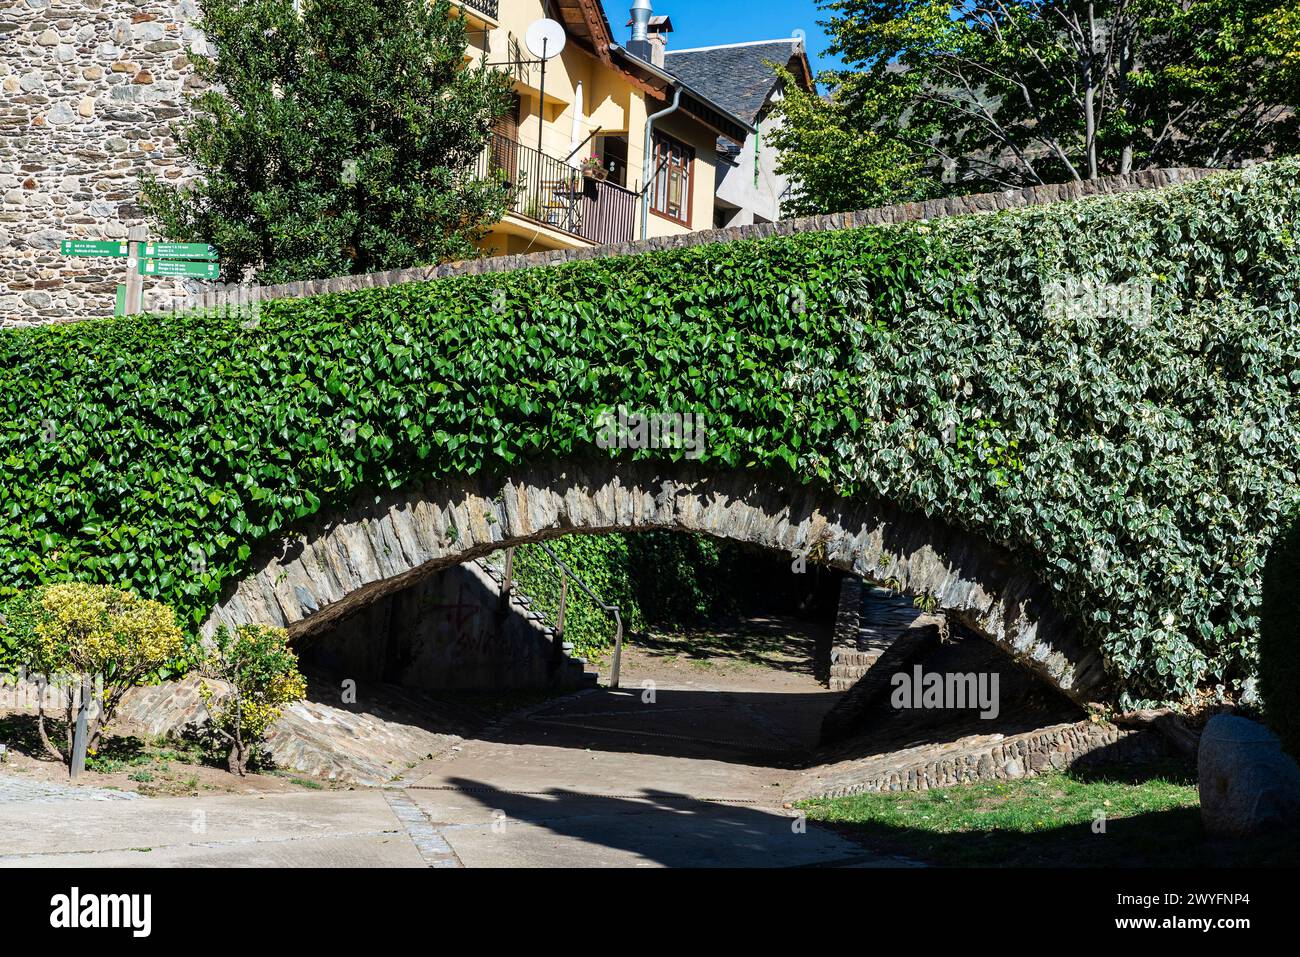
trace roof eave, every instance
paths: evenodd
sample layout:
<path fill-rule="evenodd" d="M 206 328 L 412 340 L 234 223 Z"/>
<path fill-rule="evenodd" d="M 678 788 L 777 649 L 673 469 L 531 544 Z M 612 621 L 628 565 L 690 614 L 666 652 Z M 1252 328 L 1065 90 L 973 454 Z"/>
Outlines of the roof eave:
<path fill-rule="evenodd" d="M 684 102 L 688 113 L 711 130 L 742 145 L 757 130 L 753 125 L 699 92 L 669 72 L 635 56 L 616 43 L 610 43 L 609 48 L 614 57 L 625 63 L 632 69 L 647 75 L 662 83 L 669 89 L 681 88 L 684 100 L 693 102 L 694 108 Z"/>

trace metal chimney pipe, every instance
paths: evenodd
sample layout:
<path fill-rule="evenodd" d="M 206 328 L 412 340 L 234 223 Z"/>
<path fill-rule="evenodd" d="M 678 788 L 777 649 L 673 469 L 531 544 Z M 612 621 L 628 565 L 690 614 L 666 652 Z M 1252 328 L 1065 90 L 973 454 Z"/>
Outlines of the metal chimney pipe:
<path fill-rule="evenodd" d="M 651 0 L 633 0 L 631 15 L 633 26 L 631 38 L 632 42 L 643 41 L 648 42 L 649 38 L 648 28 L 653 11 Z"/>

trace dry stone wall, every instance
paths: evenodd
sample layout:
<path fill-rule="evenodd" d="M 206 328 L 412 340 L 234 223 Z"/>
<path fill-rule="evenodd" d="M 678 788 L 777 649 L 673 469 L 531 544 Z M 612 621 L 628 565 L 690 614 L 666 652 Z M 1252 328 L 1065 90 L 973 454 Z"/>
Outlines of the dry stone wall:
<path fill-rule="evenodd" d="M 144 221 L 138 199 L 142 175 L 148 172 L 171 182 L 184 182 L 193 175 L 179 157 L 171 126 L 186 113 L 186 97 L 203 86 L 187 61 L 186 50 L 206 51 L 205 40 L 193 24 L 199 15 L 197 0 L 0 0 L 0 328 L 112 314 L 117 284 L 125 277 L 125 259 L 65 258 L 58 247 L 62 239 L 124 239 L 130 226 Z M 147 285 L 147 304 L 154 307 L 186 293 L 181 282 L 152 279 Z"/>
<path fill-rule="evenodd" d="M 1007 781 L 1071 768 L 1147 763 L 1168 757 L 1168 747 L 1158 732 L 1147 730 L 1125 730 L 1114 725 L 1087 720 L 1060 724 L 1018 734 L 972 735 L 950 743 L 923 745 L 831 764 L 818 765 L 807 771 L 785 797 L 789 801 L 892 791 L 921 791 L 980 781 Z"/>

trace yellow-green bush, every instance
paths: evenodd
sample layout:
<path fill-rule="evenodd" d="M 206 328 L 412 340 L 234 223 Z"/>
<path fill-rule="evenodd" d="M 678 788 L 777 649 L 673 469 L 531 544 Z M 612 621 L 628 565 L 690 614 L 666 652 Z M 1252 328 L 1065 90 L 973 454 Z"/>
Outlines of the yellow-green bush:
<path fill-rule="evenodd" d="M 297 656 L 288 648 L 288 638 L 285 629 L 254 625 L 240 625 L 233 632 L 222 625 L 212 640 L 205 643 L 199 670 L 204 677 L 225 683 L 229 690 L 225 693 L 204 681 L 200 687 L 200 693 L 212 719 L 212 730 L 228 747 L 228 766 L 232 773 L 244 774 L 266 731 L 281 714 L 284 705 L 304 698 L 307 684 L 298 669 Z"/>
<path fill-rule="evenodd" d="M 146 680 L 183 650 L 183 635 L 173 611 L 165 605 L 116 588 L 72 582 L 48 585 L 26 592 L 6 604 L 0 638 L 20 667 L 54 680 L 87 677 L 97 684 L 102 681 L 102 700 L 99 712 L 88 727 L 88 748 L 93 751 L 126 690 Z M 61 751 L 49 739 L 42 699 L 38 716 L 41 738 L 52 755 L 66 761 L 71 752 L 73 705 L 70 697 L 64 711 L 67 751 Z"/>

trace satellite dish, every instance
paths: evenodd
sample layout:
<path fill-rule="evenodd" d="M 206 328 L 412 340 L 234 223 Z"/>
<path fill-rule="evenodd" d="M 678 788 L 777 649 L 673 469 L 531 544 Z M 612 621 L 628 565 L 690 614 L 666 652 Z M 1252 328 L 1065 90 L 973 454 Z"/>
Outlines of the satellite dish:
<path fill-rule="evenodd" d="M 559 55 L 565 47 L 566 35 L 562 26 L 554 20 L 543 18 L 531 24 L 525 33 L 525 44 L 530 53 L 539 60 L 549 60 Z"/>

